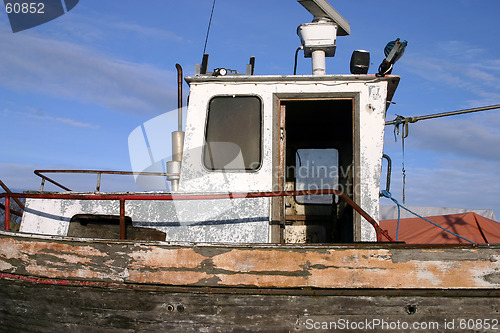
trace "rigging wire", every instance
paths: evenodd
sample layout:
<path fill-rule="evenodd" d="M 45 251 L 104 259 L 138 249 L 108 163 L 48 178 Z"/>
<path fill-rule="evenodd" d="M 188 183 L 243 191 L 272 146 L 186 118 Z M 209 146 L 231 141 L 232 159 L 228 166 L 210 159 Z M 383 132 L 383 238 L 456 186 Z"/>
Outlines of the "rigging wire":
<path fill-rule="evenodd" d="M 491 110 L 496 109 L 500 109 L 500 104 L 494 105 L 481 107 L 461 110 L 427 115 L 414 117 L 404 117 L 400 115 L 396 115 L 396 117 L 394 120 L 385 122 L 385 125 L 394 125 L 394 133 L 395 141 L 397 141 L 397 136 L 401 136 L 402 140 L 402 186 L 403 184 L 402 193 L 402 197 L 403 205 L 405 202 L 405 182 L 406 178 L 405 161 L 405 139 L 408 135 L 409 131 L 408 126 L 409 123 L 414 123 L 420 120 L 433 119 L 437 118 L 470 113 Z M 399 125 L 403 125 L 401 132 L 400 130 Z"/>
<path fill-rule="evenodd" d="M 211 25 L 214 9 L 216 0 L 214 0 L 213 3 L 211 11 L 211 13 L 208 26 L 205 42 L 204 47 L 203 54 L 205 54 L 208 40 Z"/>
<path fill-rule="evenodd" d="M 397 117 L 394 121 L 394 138 L 397 143 L 397 136 L 400 136 L 402 140 L 402 199 L 404 205 L 405 203 L 405 189 L 406 181 L 405 158 L 405 144 L 404 142 L 406 137 L 408 137 L 408 118 L 404 118 L 403 116 L 397 115 Z M 401 132 L 400 130 L 399 125 L 403 125 Z"/>
<path fill-rule="evenodd" d="M 385 125 L 393 125 L 398 123 L 405 122 L 414 123 L 420 120 L 432 119 L 436 118 L 449 116 L 458 115 L 469 113 L 484 111 L 495 109 L 500 109 L 500 104 L 496 104 L 498 105 L 493 105 L 489 106 L 474 108 L 461 110 L 448 112 L 433 114 L 423 116 L 411 117 L 405 118 L 401 116 L 397 116 L 395 120 L 385 122 Z"/>
<path fill-rule="evenodd" d="M 402 191 L 402 199 L 404 205 L 405 203 L 405 186 L 406 181 L 405 158 L 405 142 L 404 144 L 405 139 L 408 135 L 408 118 L 404 118 L 403 116 L 397 115 L 394 124 L 395 125 L 394 130 L 394 135 L 396 143 L 397 141 L 397 136 L 400 136 L 402 140 L 402 186 L 403 184 Z M 400 132 L 399 125 L 403 125 Z"/>
<path fill-rule="evenodd" d="M 414 212 L 408 208 L 399 203 L 396 199 L 392 197 L 392 194 L 388 191 L 384 190 L 381 192 L 382 196 L 383 196 L 393 201 L 398 207 L 398 228 L 397 232 L 399 232 L 400 208 L 404 208 L 403 209 L 419 218 L 420 218 L 429 223 L 445 231 L 446 232 L 473 244 L 477 244 L 476 243 L 445 228 Z M 396 240 L 398 237 L 398 235 L 396 235 Z"/>
<path fill-rule="evenodd" d="M 405 140 L 403 135 L 402 138 L 402 157 L 403 155 L 402 162 L 402 186 L 403 184 L 402 191 L 402 201 L 404 205 L 405 203 L 405 195 L 406 179 L 405 160 L 405 146 L 404 142 Z"/>

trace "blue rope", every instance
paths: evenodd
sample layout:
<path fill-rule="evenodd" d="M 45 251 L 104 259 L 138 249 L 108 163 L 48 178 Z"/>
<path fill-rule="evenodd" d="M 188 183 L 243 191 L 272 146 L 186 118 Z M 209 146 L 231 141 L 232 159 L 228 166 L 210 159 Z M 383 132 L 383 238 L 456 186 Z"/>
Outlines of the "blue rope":
<path fill-rule="evenodd" d="M 381 192 L 383 196 L 393 201 L 398 207 L 398 221 L 396 235 L 396 241 L 398 240 L 398 236 L 400 219 L 400 207 L 404 209 L 414 215 L 443 230 L 453 235 L 473 244 L 477 244 L 476 243 L 451 231 L 446 229 L 439 225 L 421 216 L 405 207 L 399 203 L 396 199 L 392 197 L 391 193 L 386 190 L 384 190 Z"/>
<path fill-rule="evenodd" d="M 399 231 L 400 221 L 400 207 L 401 206 L 397 205 L 398 211 L 398 219 L 397 223 L 396 236 L 396 242 L 398 242 Z"/>
<path fill-rule="evenodd" d="M 395 142 L 397 142 L 397 132 L 398 126 L 402 124 L 404 118 L 401 116 L 397 115 L 397 118 L 395 119 L 394 126 L 394 131 L 393 129 L 394 134 Z"/>

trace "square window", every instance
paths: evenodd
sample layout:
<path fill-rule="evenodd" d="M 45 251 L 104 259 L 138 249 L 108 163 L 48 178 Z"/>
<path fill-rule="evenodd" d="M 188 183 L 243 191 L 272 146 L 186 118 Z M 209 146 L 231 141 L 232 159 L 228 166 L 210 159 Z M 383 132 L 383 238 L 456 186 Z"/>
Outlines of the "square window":
<path fill-rule="evenodd" d="M 209 170 L 255 171 L 261 167 L 261 140 L 262 104 L 260 98 L 253 96 L 219 96 L 211 99 L 208 110 L 208 116 L 205 135 L 205 142 L 203 150 L 203 160 L 205 167 Z"/>
<path fill-rule="evenodd" d="M 295 186 L 296 190 L 309 190 L 332 189 L 337 189 L 338 185 L 338 149 L 298 149 L 296 152 L 296 168 L 295 172 L 296 178 L 296 182 Z M 300 204 L 333 204 L 333 195 L 308 195 L 306 196 L 297 196 L 296 201 Z"/>

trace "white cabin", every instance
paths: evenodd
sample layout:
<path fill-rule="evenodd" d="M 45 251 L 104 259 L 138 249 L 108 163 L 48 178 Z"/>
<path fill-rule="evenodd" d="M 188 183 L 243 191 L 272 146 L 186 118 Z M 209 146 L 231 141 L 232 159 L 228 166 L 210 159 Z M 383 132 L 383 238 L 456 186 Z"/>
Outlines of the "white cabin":
<path fill-rule="evenodd" d="M 24 232 L 64 236 L 107 238 L 110 233 L 90 232 L 88 225 L 98 221 L 101 225 L 116 224 L 117 215 L 124 227 L 123 210 L 128 222 L 139 234 L 157 230 L 156 239 L 184 242 L 250 243 L 344 243 L 377 240 L 374 227 L 352 209 L 343 199 L 330 195 L 312 195 L 229 199 L 231 193 L 270 192 L 328 189 L 340 190 L 372 217 L 379 217 L 379 191 L 386 110 L 399 82 L 399 77 L 386 75 L 403 52 L 407 42 L 395 41 L 377 76 L 367 74 L 370 55 L 365 51 L 356 51 L 351 62 L 351 75 L 327 75 L 325 58 L 335 55 L 336 37 L 350 34 L 350 25 L 326 0 L 298 0 L 314 17 L 313 22 L 300 25 L 297 31 L 306 57 L 312 60 L 312 75 L 261 76 L 253 75 L 253 58 L 247 68 L 247 75 L 241 75 L 219 68 L 207 74 L 208 55 L 204 55 L 202 66 L 197 67 L 195 76 L 185 78 L 190 87 L 185 134 L 181 131 L 182 120 L 178 131 L 173 133 L 173 160 L 167 163 L 168 178 L 176 194 L 226 194 L 228 199 L 151 201 L 129 200 L 124 208 L 124 201 L 96 201 L 34 198 L 28 199 L 20 230 Z"/>
<path fill-rule="evenodd" d="M 190 91 L 178 192 L 195 194 L 327 189 L 334 188 L 343 191 L 372 217 L 379 217 L 379 190 L 386 108 L 400 79 L 396 76 L 379 77 L 365 75 L 277 76 L 230 75 L 224 76 L 199 75 L 186 78 Z M 166 241 L 234 243 L 314 243 L 376 241 L 375 229 L 341 200 L 326 195 L 277 198 L 266 198 L 178 201 L 127 201 L 126 215 L 134 226 L 156 229 L 165 233 Z M 118 202 L 41 199 L 28 199 L 20 231 L 65 236 L 79 236 L 71 233 L 70 226 L 77 216 L 97 215 L 102 216 L 116 216 L 119 211 Z"/>

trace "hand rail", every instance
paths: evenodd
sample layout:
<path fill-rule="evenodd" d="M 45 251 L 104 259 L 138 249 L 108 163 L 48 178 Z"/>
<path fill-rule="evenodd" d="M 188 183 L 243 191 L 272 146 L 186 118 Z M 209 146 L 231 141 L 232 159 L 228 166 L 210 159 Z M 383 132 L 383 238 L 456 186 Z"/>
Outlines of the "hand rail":
<path fill-rule="evenodd" d="M 101 174 L 126 175 L 135 175 L 158 176 L 174 176 L 179 174 L 166 173 L 154 172 L 142 172 L 120 171 L 94 170 L 34 170 L 34 174 L 42 178 L 41 186 L 39 191 L 43 191 L 46 180 L 55 185 L 67 191 L 72 191 L 71 189 L 59 183 L 45 175 L 42 173 L 67 173 L 94 174 L 98 174 L 97 180 L 96 191 L 100 192 L 101 182 Z"/>
<path fill-rule="evenodd" d="M 386 191 L 389 192 L 390 192 L 391 173 L 392 167 L 392 161 L 390 157 L 387 155 L 385 154 L 384 153 L 382 158 L 387 160 L 387 167 L 386 186 Z M 380 196 L 382 196 L 382 193 L 380 193 Z"/>
<path fill-rule="evenodd" d="M 10 230 L 10 215 L 11 213 L 18 216 L 22 216 L 22 213 L 16 211 L 10 208 L 10 195 L 15 194 L 5 185 L 7 184 L 3 183 L 0 179 L 0 185 L 5 191 L 5 206 L 4 204 L 0 204 L 0 209 L 4 209 L 5 213 L 5 230 Z M 14 197 L 13 199 L 17 204 L 23 211 L 25 210 L 25 206 L 24 205 L 18 198 Z M 1 195 L 0 198 L 2 197 Z"/>
<path fill-rule="evenodd" d="M 10 209 L 10 213 L 20 217 L 22 217 L 23 214 L 11 208 Z M 6 210 L 6 209 L 5 205 L 0 203 L 0 209 Z"/>
<path fill-rule="evenodd" d="M 125 239 L 125 200 L 203 200 L 226 199 L 238 199 L 249 198 L 272 197 L 295 196 L 310 195 L 323 195 L 327 194 L 336 195 L 345 200 L 350 206 L 370 223 L 374 228 L 377 235 L 377 241 L 381 241 L 381 235 L 391 242 L 394 242 L 387 232 L 381 229 L 376 221 L 349 197 L 339 190 L 333 189 L 323 189 L 321 190 L 309 190 L 287 191 L 265 192 L 251 192 L 200 194 L 104 194 L 36 194 L 6 193 L 0 194 L 0 198 L 5 196 L 5 205 L 8 207 L 10 197 L 17 198 L 63 199 L 84 200 L 116 200 L 120 201 L 120 239 Z M 6 217 L 5 230 L 10 230 L 10 220 L 7 221 L 8 209 L 6 209 Z"/>
<path fill-rule="evenodd" d="M 7 185 L 0 180 L 0 186 L 4 189 L 6 193 L 10 193 L 10 194 L 14 193 L 7 187 Z M 16 198 L 14 198 L 14 200 L 23 211 L 25 208 L 24 204 L 19 200 Z"/>

